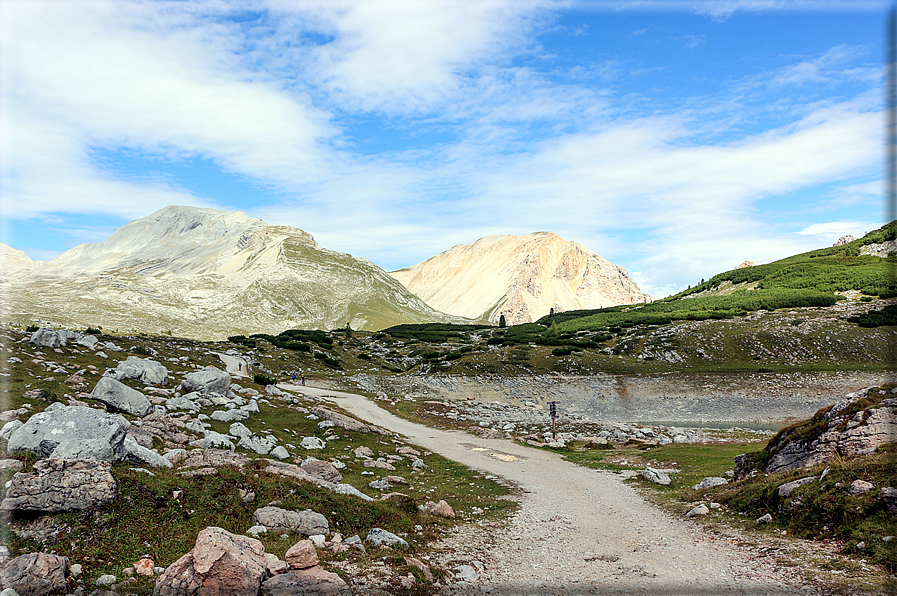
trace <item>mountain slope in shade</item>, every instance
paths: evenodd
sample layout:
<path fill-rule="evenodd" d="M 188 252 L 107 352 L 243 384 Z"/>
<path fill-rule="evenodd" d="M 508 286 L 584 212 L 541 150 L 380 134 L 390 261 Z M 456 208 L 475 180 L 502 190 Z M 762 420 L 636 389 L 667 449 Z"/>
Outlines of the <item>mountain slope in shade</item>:
<path fill-rule="evenodd" d="M 340 328 L 350 323 L 354 329 L 379 329 L 401 323 L 465 321 L 432 309 L 372 262 L 318 246 L 310 234 L 289 226 L 273 226 L 243 214 L 191 207 L 171 206 L 125 225 L 103 243 L 79 245 L 49 262 L 25 262 L 10 249 L 0 251 L 0 278 L 5 290 L 0 312 L 8 318 L 39 317 L 60 324 L 162 333 L 169 330 L 178 335 L 203 339 L 216 339 L 236 334 L 261 332 L 278 333 L 289 328 L 326 329 Z"/>
<path fill-rule="evenodd" d="M 610 262 L 578 243 L 564 240 L 553 233 L 539 232 L 522 236 L 502 235 L 488 236 L 468 245 L 458 245 L 422 263 L 390 274 L 431 306 L 444 312 L 474 319 L 485 319 L 496 324 L 504 313 L 508 325 L 531 322 L 547 314 L 553 307 L 556 312 L 645 302 L 653 299 L 641 291 L 625 269 Z"/>

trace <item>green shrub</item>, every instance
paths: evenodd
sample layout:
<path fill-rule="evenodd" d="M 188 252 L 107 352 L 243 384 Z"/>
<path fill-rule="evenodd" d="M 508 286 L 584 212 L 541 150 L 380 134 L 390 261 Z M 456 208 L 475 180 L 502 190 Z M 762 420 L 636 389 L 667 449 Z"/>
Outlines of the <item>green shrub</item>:
<path fill-rule="evenodd" d="M 276 379 L 268 375 L 261 373 L 254 373 L 253 378 L 254 382 L 259 385 L 264 386 L 276 384 Z"/>
<path fill-rule="evenodd" d="M 35 332 L 39 330 L 39 327 L 36 325 L 30 325 L 26 327 L 26 331 L 31 333 Z"/>

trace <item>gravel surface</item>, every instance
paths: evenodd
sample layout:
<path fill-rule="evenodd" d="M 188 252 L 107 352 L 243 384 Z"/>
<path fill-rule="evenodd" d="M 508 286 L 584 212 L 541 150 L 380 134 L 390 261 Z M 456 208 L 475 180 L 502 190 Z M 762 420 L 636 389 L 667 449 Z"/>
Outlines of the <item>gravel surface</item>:
<path fill-rule="evenodd" d="M 481 439 L 462 432 L 437 430 L 398 418 L 362 396 L 308 387 L 285 386 L 289 389 L 330 400 L 362 419 L 406 436 L 410 442 L 476 469 L 507 479 L 522 491 L 520 509 L 506 525 L 472 525 L 461 528 L 446 544 L 452 560 L 471 563 L 476 575 L 468 575 L 470 581 L 457 581 L 447 589 L 450 593 L 493 594 L 633 594 L 808 594 L 815 590 L 800 583 L 799 569 L 776 569 L 773 562 L 760 561 L 730 537 L 712 535 L 691 521 L 675 518 L 648 503 L 617 474 L 580 467 L 561 459 L 559 455 L 500 439 Z"/>

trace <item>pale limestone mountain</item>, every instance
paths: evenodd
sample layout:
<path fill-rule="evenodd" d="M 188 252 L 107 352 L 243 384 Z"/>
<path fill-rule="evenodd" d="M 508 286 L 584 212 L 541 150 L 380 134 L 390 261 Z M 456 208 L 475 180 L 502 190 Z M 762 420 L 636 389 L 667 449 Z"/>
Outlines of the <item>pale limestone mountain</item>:
<path fill-rule="evenodd" d="M 29 321 L 34 317 L 64 325 L 159 333 L 170 331 L 179 336 L 214 340 L 231 335 L 260 332 L 276 333 L 293 328 L 330 330 L 350 324 L 354 329 L 380 329 L 400 323 L 439 322 L 465 322 L 431 308 L 370 261 L 320 247 L 308 233 L 294 227 L 270 225 L 241 213 L 191 207 L 171 206 L 125 225 L 102 243 L 81 245 L 38 267 L 20 268 L 5 276 L 6 296 L 0 303 L 0 311 L 6 319 Z"/>
<path fill-rule="evenodd" d="M 754 261 L 750 260 L 745 260 L 740 264 L 733 269 L 739 269 L 751 267 L 755 266 L 756 264 Z"/>
<path fill-rule="evenodd" d="M 23 252 L 12 248 L 0 243 L 0 281 L 35 269 L 44 264 L 40 261 L 34 261 Z"/>
<path fill-rule="evenodd" d="M 497 323 L 503 313 L 509 325 L 534 321 L 554 310 L 559 311 L 600 308 L 615 305 L 641 303 L 654 299 L 641 291 L 625 269 L 610 262 L 578 243 L 564 240 L 551 232 L 538 232 L 522 236 L 504 235 L 489 236 L 467 245 L 459 245 L 416 265 L 390 274 L 433 308 L 455 315 Z"/>
<path fill-rule="evenodd" d="M 858 239 L 850 234 L 846 234 L 838 239 L 833 245 L 833 247 L 843 246 L 848 244 Z"/>

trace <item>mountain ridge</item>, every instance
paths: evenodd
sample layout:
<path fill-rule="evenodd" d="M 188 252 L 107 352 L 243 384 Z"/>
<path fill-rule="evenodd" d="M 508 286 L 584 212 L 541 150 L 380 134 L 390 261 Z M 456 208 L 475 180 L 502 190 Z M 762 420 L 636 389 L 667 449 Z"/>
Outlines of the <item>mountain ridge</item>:
<path fill-rule="evenodd" d="M 508 325 L 530 322 L 554 310 L 559 311 L 601 307 L 650 301 L 654 299 L 641 291 L 625 269 L 610 262 L 578 243 L 564 240 L 554 233 L 542 231 L 519 236 L 509 235 L 494 235 L 481 238 L 469 244 L 460 244 L 413 266 L 389 273 L 434 308 L 459 316 L 497 323 L 503 314 Z"/>

